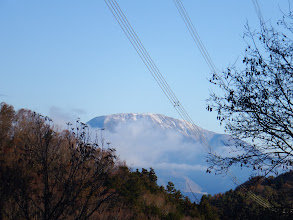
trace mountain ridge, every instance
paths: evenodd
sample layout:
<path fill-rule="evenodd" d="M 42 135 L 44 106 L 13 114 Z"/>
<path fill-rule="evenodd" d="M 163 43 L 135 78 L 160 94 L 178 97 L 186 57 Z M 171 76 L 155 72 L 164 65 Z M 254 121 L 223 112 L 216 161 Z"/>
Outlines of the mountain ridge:
<path fill-rule="evenodd" d="M 106 128 L 106 127 L 116 125 L 117 122 L 122 123 L 128 121 L 135 121 L 145 119 L 152 120 L 150 121 L 154 122 L 164 128 L 173 129 L 178 129 L 183 135 L 187 136 L 194 135 L 192 130 L 191 132 L 191 130 L 192 124 L 182 119 L 178 119 L 163 115 L 164 114 L 152 113 L 115 113 L 117 114 L 113 114 L 98 116 L 92 119 L 87 122 L 91 127 Z M 194 125 L 198 130 L 199 131 L 205 134 L 205 136 L 211 136 L 206 134 L 212 134 L 216 134 L 215 132 L 204 129 L 196 125 Z M 220 135 L 224 135 L 226 134 L 222 134 Z"/>

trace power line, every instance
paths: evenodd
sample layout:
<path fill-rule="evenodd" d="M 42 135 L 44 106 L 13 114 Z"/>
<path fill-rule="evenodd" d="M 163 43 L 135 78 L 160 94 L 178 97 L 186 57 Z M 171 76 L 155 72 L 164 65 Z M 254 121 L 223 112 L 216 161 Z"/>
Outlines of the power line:
<path fill-rule="evenodd" d="M 185 180 L 187 184 L 190 191 L 194 197 L 197 203 L 200 204 L 199 200 L 198 199 L 191 188 L 191 187 L 188 180 L 185 178 Z"/>
<path fill-rule="evenodd" d="M 116 0 L 104 0 L 111 12 L 121 28 L 142 60 L 145 65 L 156 81 L 162 90 L 181 118 L 185 120 L 187 125 L 196 138 L 201 142 L 203 146 L 209 154 L 215 155 L 215 153 L 202 133 L 199 129 L 194 123 L 176 96 L 151 58 L 140 40 L 121 9 Z M 186 22 L 190 27 L 190 33 L 196 36 L 194 39 L 198 44 L 199 48 L 201 48 L 201 51 L 213 72 L 216 73 L 216 68 L 201 41 L 182 3 L 178 6 L 182 11 L 182 18 L 187 18 Z M 236 181 L 238 180 L 234 177 L 232 177 Z M 256 197 L 255 200 L 259 200 Z M 261 203 L 261 201 L 258 202 Z"/>
<path fill-rule="evenodd" d="M 252 0 L 253 5 L 256 13 L 260 22 L 260 24 L 261 28 L 262 28 L 266 29 L 265 25 L 264 20 L 261 9 L 258 3 L 258 0 Z"/>
<path fill-rule="evenodd" d="M 207 50 L 202 42 L 200 37 L 193 24 L 183 4 L 181 0 L 173 0 L 186 26 L 194 41 L 201 53 L 206 62 L 210 69 L 213 73 L 217 73 L 218 71 Z"/>
<path fill-rule="evenodd" d="M 117 0 L 105 0 L 106 3 L 113 15 L 127 37 L 138 54 L 154 78 L 170 102 L 175 108 L 181 117 L 190 123 L 188 126 L 194 133 L 197 139 L 203 142 L 206 141 L 205 139 L 199 130 L 195 125 L 171 89 L 166 81 L 153 61 L 146 50 L 133 29 L 116 1 Z M 208 148 L 207 151 L 211 151 Z M 208 145 L 203 145 L 206 146 Z"/>
<path fill-rule="evenodd" d="M 201 40 L 198 33 L 195 28 L 183 4 L 181 0 L 173 0 L 174 3 L 180 14 L 180 15 L 193 39 L 200 51 L 206 62 L 213 74 L 217 74 L 218 70 L 215 65 L 204 45 Z M 242 189 L 252 198 L 259 204 L 267 208 L 271 207 L 271 206 L 253 193 L 245 188 L 244 186 L 240 184 L 236 177 L 232 172 L 228 170 L 227 174 L 228 174 L 232 181 Z M 262 16 L 257 0 L 256 0 L 255 4 L 258 9 L 259 18 L 260 18 L 262 22 Z M 203 144 L 207 144 L 209 147 L 211 154 L 214 155 L 216 154 L 212 149 L 206 140 Z M 221 77 L 219 79 L 222 81 Z"/>

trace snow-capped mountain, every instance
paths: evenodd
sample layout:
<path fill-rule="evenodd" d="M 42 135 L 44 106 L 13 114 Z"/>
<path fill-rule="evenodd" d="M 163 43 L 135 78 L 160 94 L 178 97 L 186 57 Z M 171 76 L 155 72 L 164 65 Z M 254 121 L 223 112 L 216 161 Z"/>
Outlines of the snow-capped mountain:
<path fill-rule="evenodd" d="M 188 128 L 188 123 L 182 120 L 176 119 L 159 114 L 145 113 L 138 114 L 136 113 L 122 113 L 120 114 L 116 114 L 104 116 L 97 117 L 89 121 L 88 124 L 93 127 L 106 127 L 107 129 L 111 129 L 115 128 L 116 125 L 122 123 L 126 123 L 138 121 L 144 121 L 153 123 L 154 126 L 158 126 L 162 128 L 163 129 L 168 129 L 177 130 L 185 136 L 189 136 L 190 135 L 190 131 Z"/>
<path fill-rule="evenodd" d="M 158 175 L 160 185 L 166 185 L 168 181 L 173 181 L 176 187 L 182 191 L 187 193 L 191 191 L 200 195 L 207 193 L 212 194 L 225 191 L 235 187 L 234 183 L 227 177 L 211 175 L 206 173 L 207 166 L 206 159 L 207 152 L 195 134 L 191 124 L 182 120 L 169 117 L 159 114 L 146 113 L 142 114 L 130 113 L 115 114 L 102 116 L 94 118 L 87 123 L 92 129 L 98 139 L 116 149 L 120 159 L 125 160 L 130 167 L 137 168 L 146 168 L 153 167 Z M 195 126 L 197 132 L 201 133 L 212 148 L 219 153 L 227 153 L 228 149 L 225 145 L 232 140 L 228 135 L 215 133 Z M 248 174 L 244 174 L 243 181 L 246 180 Z"/>
<path fill-rule="evenodd" d="M 151 122 L 152 128 L 159 128 L 166 131 L 168 130 L 171 131 L 179 132 L 186 138 L 190 138 L 196 141 L 198 141 L 191 124 L 183 120 L 179 119 L 175 119 L 161 114 L 147 113 L 122 113 L 118 114 L 114 114 L 105 116 L 99 116 L 86 123 L 93 128 L 104 128 L 114 133 L 118 126 L 124 126 L 130 123 L 135 123 L 139 124 L 144 123 L 149 126 Z M 208 141 L 213 143 L 214 147 L 217 144 L 223 145 L 222 141 L 228 142 L 229 136 L 221 134 L 221 135 L 215 133 L 211 131 L 205 130 L 195 125 L 193 126 L 196 127 L 196 131 L 200 132 Z M 219 139 L 221 141 L 218 143 Z"/>

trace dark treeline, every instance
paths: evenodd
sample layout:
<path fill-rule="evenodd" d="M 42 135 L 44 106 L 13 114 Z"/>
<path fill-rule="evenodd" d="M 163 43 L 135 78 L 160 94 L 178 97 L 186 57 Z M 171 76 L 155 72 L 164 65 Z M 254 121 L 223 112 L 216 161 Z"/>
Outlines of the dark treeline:
<path fill-rule="evenodd" d="M 97 144 L 90 141 L 87 126 L 79 121 L 74 128 L 69 125 L 67 130 L 58 131 L 53 125 L 50 119 L 29 110 L 21 109 L 16 112 L 12 106 L 2 103 L 0 107 L 0 219 L 124 219 L 168 219 L 172 220 L 183 219 L 289 219 L 288 211 L 292 205 L 292 173 L 287 174 L 280 177 L 255 181 L 252 179 L 246 183 L 247 187 L 282 209 L 271 211 L 258 206 L 239 189 L 214 196 L 203 196 L 199 205 L 191 202 L 189 198 L 182 195 L 170 181 L 165 188 L 157 184 L 157 177 L 153 168 L 132 171 L 122 162 L 116 158 L 114 149 L 101 150 Z"/>
<path fill-rule="evenodd" d="M 240 187 L 222 194 L 217 194 L 213 196 L 207 196 L 201 199 L 206 199 L 210 205 L 211 205 L 215 208 L 220 219 L 265 219 L 269 220 L 272 219 L 293 219 L 293 170 L 275 177 L 271 176 L 267 178 L 259 177 L 254 177 L 243 184 L 244 188 Z M 257 204 L 249 195 L 246 191 L 249 191 L 266 200 L 271 206 L 271 208 L 265 208 Z"/>

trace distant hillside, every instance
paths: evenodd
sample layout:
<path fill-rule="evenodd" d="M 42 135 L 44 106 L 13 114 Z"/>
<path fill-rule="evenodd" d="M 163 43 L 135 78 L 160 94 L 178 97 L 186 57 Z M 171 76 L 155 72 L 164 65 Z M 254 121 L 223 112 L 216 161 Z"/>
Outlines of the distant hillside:
<path fill-rule="evenodd" d="M 243 184 L 242 184 L 246 189 L 258 196 L 260 196 L 265 199 L 265 201 L 272 206 L 269 209 L 256 205 L 255 201 L 242 189 L 238 186 L 235 190 L 231 190 L 223 194 L 217 194 L 208 198 L 209 203 L 218 210 L 218 214 L 220 217 L 220 219 L 293 219 L 293 171 L 291 171 L 280 175 L 276 177 L 271 176 L 266 178 L 260 177 L 255 177 L 250 179 Z"/>

